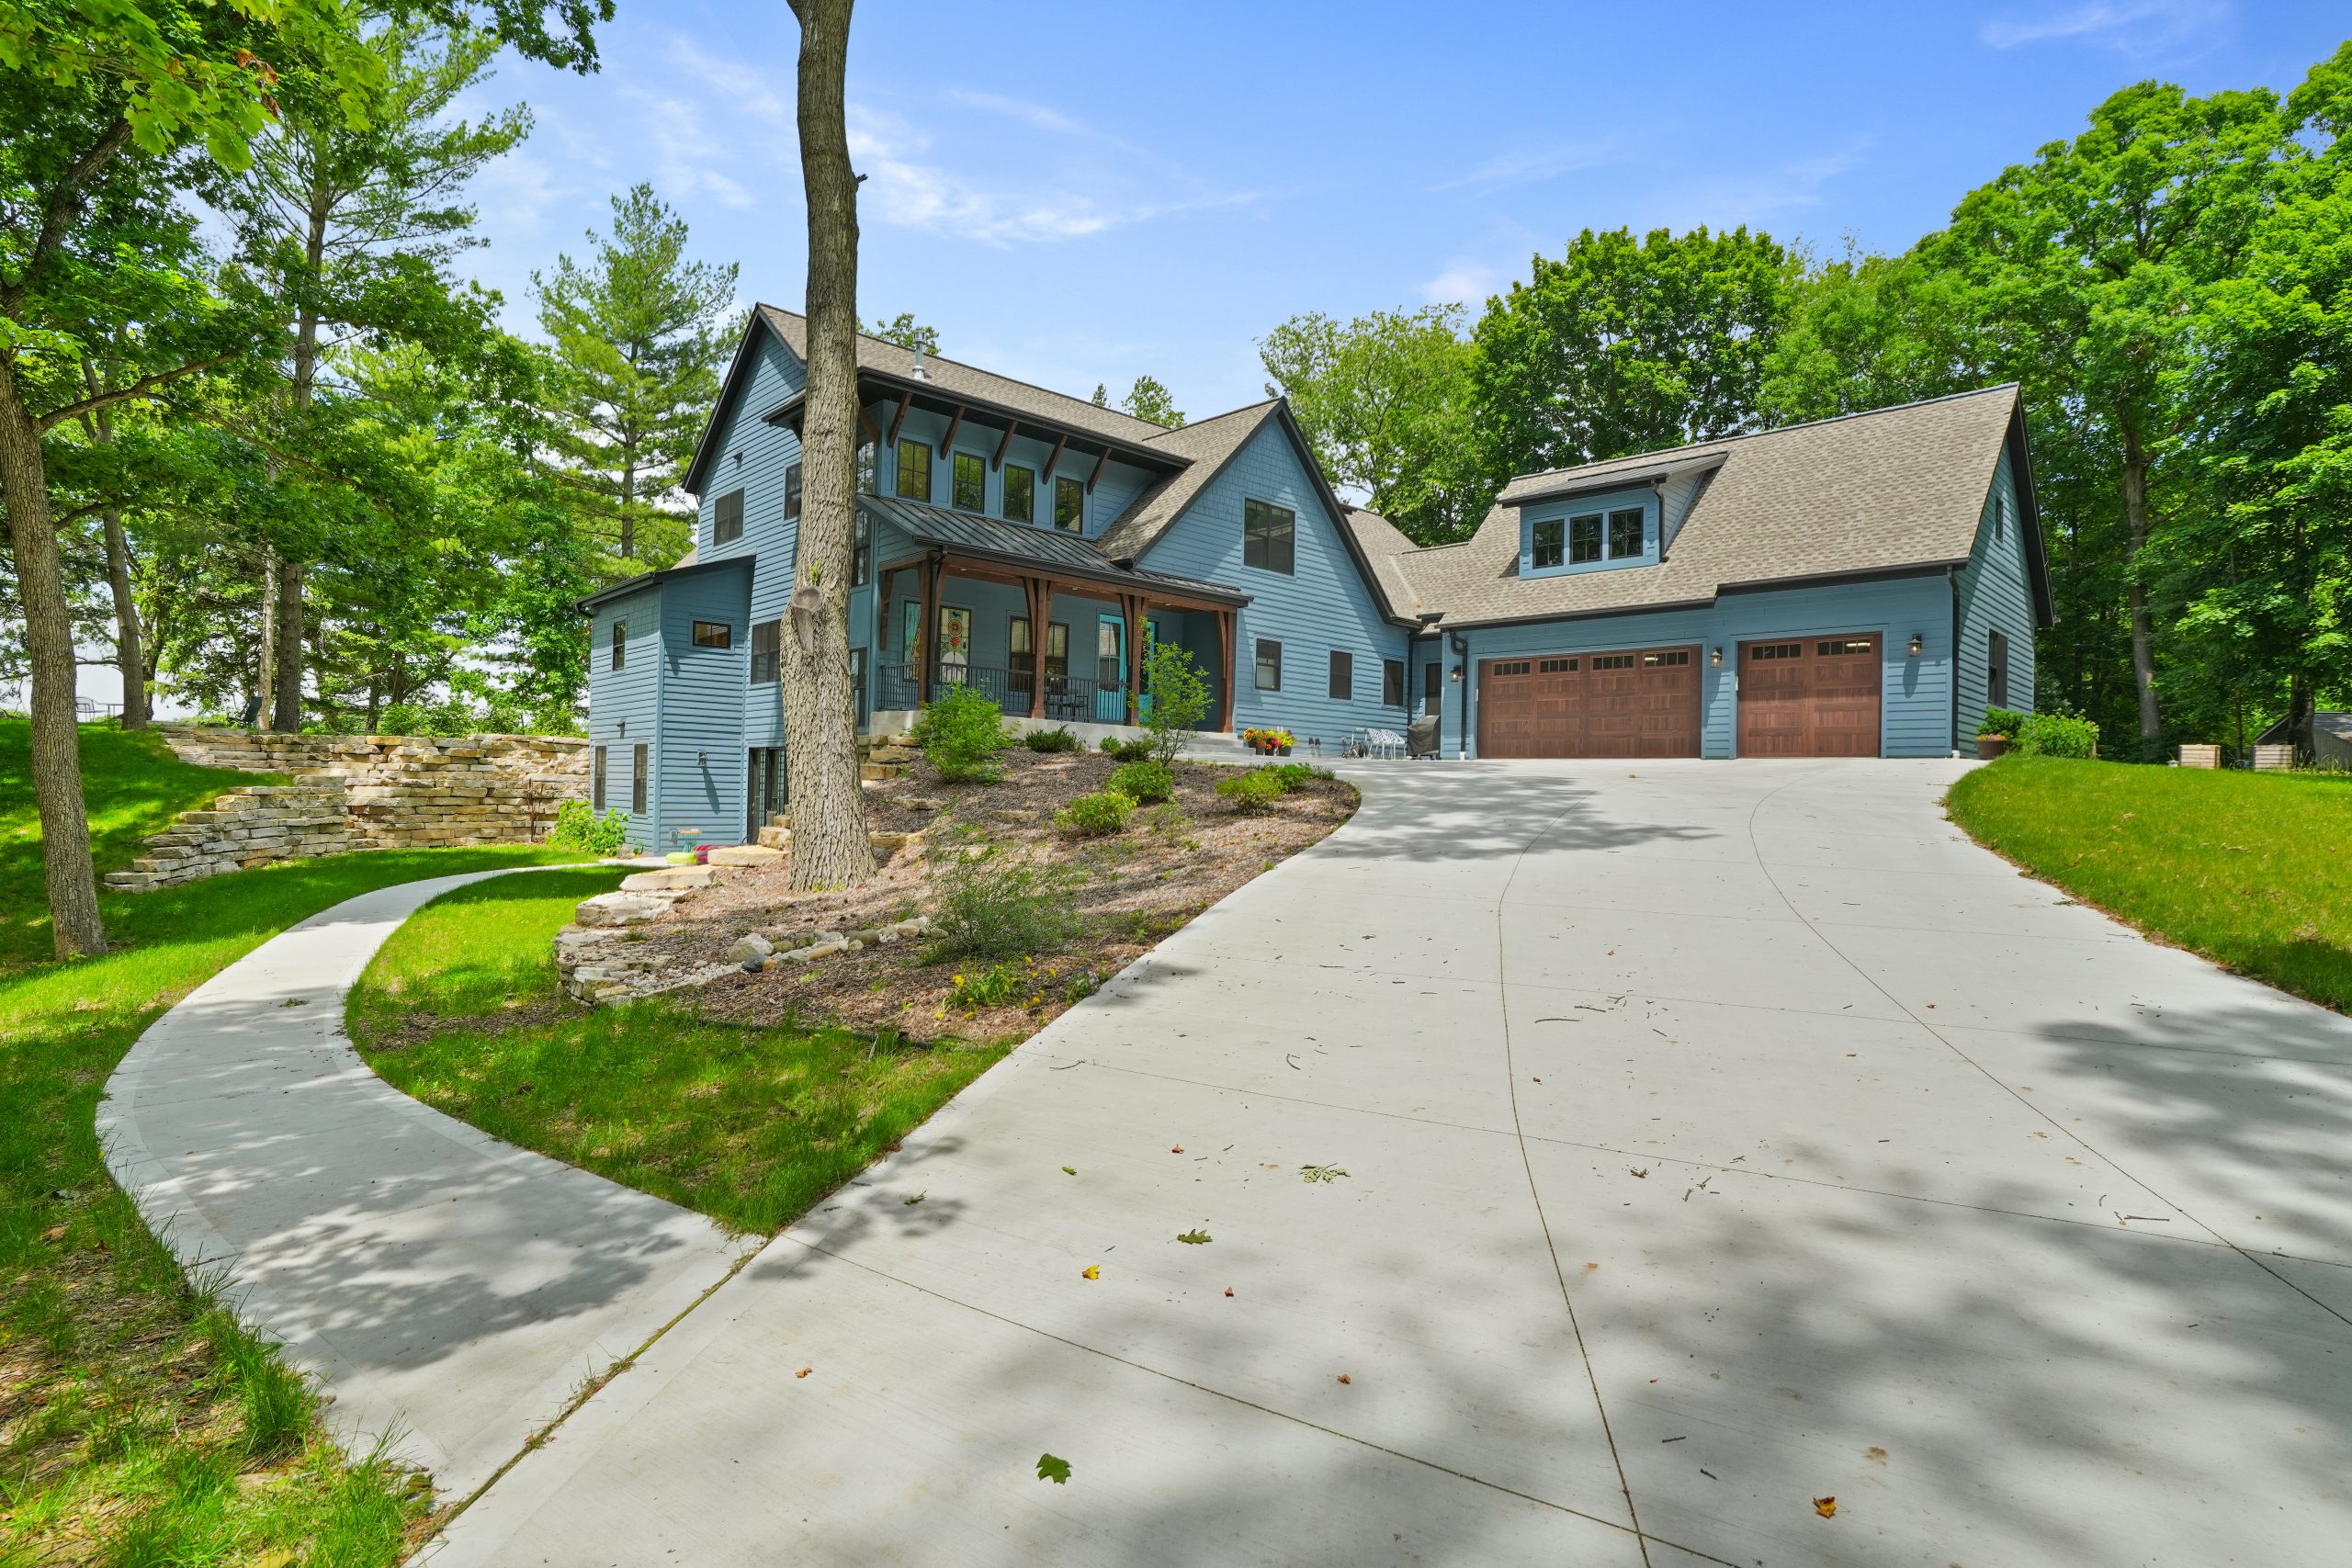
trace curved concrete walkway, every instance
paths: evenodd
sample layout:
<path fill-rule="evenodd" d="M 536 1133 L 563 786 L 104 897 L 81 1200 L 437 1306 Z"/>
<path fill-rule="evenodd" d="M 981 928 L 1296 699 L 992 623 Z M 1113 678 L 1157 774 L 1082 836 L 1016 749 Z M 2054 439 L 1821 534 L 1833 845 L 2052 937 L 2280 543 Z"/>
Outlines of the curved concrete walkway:
<path fill-rule="evenodd" d="M 984 1077 L 892 1157 L 785 1235 L 456 1519 L 434 1568 L 479 1563 L 1233 1563 L 1921 1564 L 2335 1563 L 2352 1526 L 2352 1023 L 2141 940 L 1968 844 L 1937 807 L 1954 763 L 1398 764 L 1363 770 L 1366 807 L 1340 834 L 1240 890 Z M 1036 1478 L 1043 1452 L 1070 1461 L 1068 1485 Z"/>
<path fill-rule="evenodd" d="M 444 1498 L 468 1495 L 523 1449 L 526 1435 L 559 1414 L 582 1381 L 632 1352 L 727 1275 L 743 1246 L 695 1213 L 498 1141 L 391 1089 L 360 1061 L 343 1033 L 344 998 L 379 947 L 412 912 L 439 895 L 497 872 L 413 882 L 356 897 L 288 930 L 216 976 L 154 1022 L 110 1078 L 97 1122 L 112 1174 L 187 1267 L 225 1269 L 243 1312 L 331 1393 L 330 1426 L 360 1450 L 387 1435 L 402 1459 L 430 1470 Z"/>

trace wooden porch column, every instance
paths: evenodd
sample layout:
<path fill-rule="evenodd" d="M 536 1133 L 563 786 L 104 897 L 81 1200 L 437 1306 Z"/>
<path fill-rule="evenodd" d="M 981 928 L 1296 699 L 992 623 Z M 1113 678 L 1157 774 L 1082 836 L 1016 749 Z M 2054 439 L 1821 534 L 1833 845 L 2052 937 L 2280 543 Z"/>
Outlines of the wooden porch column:
<path fill-rule="evenodd" d="M 1125 626 L 1127 690 L 1124 721 L 1130 726 L 1141 723 L 1140 696 L 1142 686 L 1142 646 L 1144 597 L 1136 593 L 1122 593 L 1121 605 Z"/>
<path fill-rule="evenodd" d="M 923 573 L 923 599 L 922 620 L 917 641 L 919 657 L 918 680 L 919 701 L 926 705 L 933 699 L 938 618 L 944 558 L 935 554 L 927 560 Z"/>
<path fill-rule="evenodd" d="M 1216 611 L 1222 676 L 1216 709 L 1216 728 L 1220 732 L 1228 732 L 1232 729 L 1236 675 L 1235 617 L 1233 611 L 1227 609 Z"/>
<path fill-rule="evenodd" d="M 1038 577 L 1023 578 L 1024 593 L 1032 637 L 1032 705 L 1028 716 L 1035 720 L 1045 717 L 1045 657 L 1052 589 L 1050 580 Z"/>

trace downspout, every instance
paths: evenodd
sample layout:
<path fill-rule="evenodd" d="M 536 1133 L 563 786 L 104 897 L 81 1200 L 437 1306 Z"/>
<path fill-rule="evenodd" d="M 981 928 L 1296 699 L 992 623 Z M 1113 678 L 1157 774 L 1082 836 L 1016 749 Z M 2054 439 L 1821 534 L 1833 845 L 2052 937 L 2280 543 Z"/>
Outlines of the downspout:
<path fill-rule="evenodd" d="M 1960 757 L 1960 724 L 1958 704 L 1961 615 L 1958 568 L 1947 567 L 1951 610 L 1948 714 L 1950 722 L 1951 756 Z"/>
<path fill-rule="evenodd" d="M 1457 632 L 1448 631 L 1447 637 L 1449 646 L 1462 662 L 1456 667 L 1462 691 L 1460 705 L 1459 737 L 1457 760 L 1467 760 L 1468 721 L 1473 682 L 1470 671 L 1469 650 L 1466 638 Z"/>

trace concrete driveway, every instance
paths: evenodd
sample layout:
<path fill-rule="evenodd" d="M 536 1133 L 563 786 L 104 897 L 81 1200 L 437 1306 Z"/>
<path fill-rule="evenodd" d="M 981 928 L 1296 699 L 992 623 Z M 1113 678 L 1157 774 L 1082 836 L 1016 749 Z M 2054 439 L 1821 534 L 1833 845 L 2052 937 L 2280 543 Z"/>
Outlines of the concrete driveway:
<path fill-rule="evenodd" d="M 769 1247 L 458 1519 L 435 1563 L 1541 1564 L 2322 1564 L 2346 1562 L 2352 1520 L 2352 1023 L 2134 937 L 1965 842 L 1937 805 L 1958 763 L 1884 762 L 1391 764 L 1363 771 L 1366 807 L 1342 833 L 1244 889 L 992 1071 L 896 1156 Z M 1066 1486 L 1035 1476 L 1046 1452 L 1069 1461 Z"/>

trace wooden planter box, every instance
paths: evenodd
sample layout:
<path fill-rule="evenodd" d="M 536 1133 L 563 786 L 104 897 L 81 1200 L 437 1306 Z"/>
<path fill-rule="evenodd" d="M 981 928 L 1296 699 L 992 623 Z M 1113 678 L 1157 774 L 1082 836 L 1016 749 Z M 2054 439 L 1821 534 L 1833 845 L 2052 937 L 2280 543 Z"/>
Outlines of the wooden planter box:
<path fill-rule="evenodd" d="M 2290 744 L 2271 745 L 2260 743 L 2254 748 L 2254 767 L 2256 771 L 2292 771 L 2295 760 L 2294 747 Z"/>
<path fill-rule="evenodd" d="M 2186 768 L 2218 769 L 2220 765 L 2221 748 L 2214 744 L 2183 744 L 2179 752 L 2179 765 Z"/>

